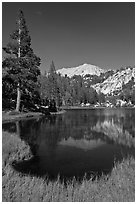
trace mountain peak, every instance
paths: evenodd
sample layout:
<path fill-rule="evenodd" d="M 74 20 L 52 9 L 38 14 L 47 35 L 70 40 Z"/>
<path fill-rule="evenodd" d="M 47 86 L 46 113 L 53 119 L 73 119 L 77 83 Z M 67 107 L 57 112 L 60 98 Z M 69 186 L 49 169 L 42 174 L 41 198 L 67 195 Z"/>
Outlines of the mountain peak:
<path fill-rule="evenodd" d="M 95 75 L 99 76 L 101 73 L 105 72 L 104 70 L 99 67 L 98 66 L 85 63 L 76 67 L 66 68 L 64 68 L 57 70 L 57 73 L 59 73 L 63 76 L 67 75 L 69 77 L 73 77 L 74 75 L 78 75 L 85 76 L 86 74 Z"/>

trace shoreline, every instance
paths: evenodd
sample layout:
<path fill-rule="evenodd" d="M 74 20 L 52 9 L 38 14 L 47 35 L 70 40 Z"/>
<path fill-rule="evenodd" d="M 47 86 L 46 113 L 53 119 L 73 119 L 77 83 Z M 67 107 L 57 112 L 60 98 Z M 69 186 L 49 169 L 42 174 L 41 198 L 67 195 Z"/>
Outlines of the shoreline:
<path fill-rule="evenodd" d="M 66 112 L 67 111 L 63 109 L 63 110 L 55 112 L 50 112 L 50 115 L 58 115 L 62 114 Z"/>
<path fill-rule="evenodd" d="M 2 114 L 2 123 L 4 123 L 14 121 L 29 119 L 33 119 L 34 117 L 34 119 L 40 117 L 48 116 L 53 115 L 57 115 L 62 114 L 66 112 L 65 110 L 61 110 L 63 111 L 54 112 L 50 112 L 50 114 L 48 115 L 46 115 L 40 112 L 34 112 L 22 113 L 24 112 L 14 115 L 9 115 L 8 112 L 4 112 L 3 110 Z"/>
<path fill-rule="evenodd" d="M 126 108 L 130 108 L 135 109 L 135 107 L 84 107 L 74 106 L 66 107 L 68 106 L 64 107 L 60 107 L 64 110 L 86 110 L 99 109 L 120 109 L 123 108 L 121 109 Z"/>
<path fill-rule="evenodd" d="M 7 122 L 19 120 L 26 119 L 30 119 L 39 117 L 43 116 L 43 113 L 37 112 L 32 112 L 24 113 L 20 113 L 16 115 L 9 115 L 9 114 L 5 112 L 4 114 L 2 111 L 2 123 Z"/>
<path fill-rule="evenodd" d="M 14 115 L 9 115 L 8 112 L 6 112 L 2 111 L 2 123 L 6 123 L 7 122 L 20 120 L 31 119 L 46 116 L 47 116 L 49 115 L 46 115 L 40 112 L 35 112 L 21 113 Z M 56 115 L 64 114 L 67 110 L 88 110 L 103 109 L 119 109 L 123 108 L 127 109 L 128 108 L 135 109 L 135 107 L 81 107 L 75 106 L 71 106 L 69 107 L 61 107 L 62 110 L 60 111 L 54 112 L 50 112 L 50 115 L 49 116 Z"/>

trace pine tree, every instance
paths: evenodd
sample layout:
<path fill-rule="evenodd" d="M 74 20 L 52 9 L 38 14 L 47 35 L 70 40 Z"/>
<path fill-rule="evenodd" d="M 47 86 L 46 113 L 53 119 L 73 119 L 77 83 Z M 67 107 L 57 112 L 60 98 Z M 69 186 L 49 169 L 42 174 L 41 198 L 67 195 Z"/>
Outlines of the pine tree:
<path fill-rule="evenodd" d="M 29 32 L 27 28 L 26 23 L 23 12 L 19 10 L 17 21 L 16 23 L 17 27 L 15 31 L 10 35 L 11 42 L 8 43 L 6 47 L 2 49 L 8 54 L 9 54 L 3 61 L 2 65 L 4 74 L 6 71 L 6 75 L 13 81 L 16 86 L 17 92 L 16 111 L 19 111 L 20 109 L 21 93 L 25 90 L 30 93 L 33 89 L 34 90 L 38 75 L 40 75 L 40 69 L 39 71 L 40 62 L 40 58 L 35 55 L 32 48 L 31 47 L 31 37 L 29 36 Z"/>
<path fill-rule="evenodd" d="M 50 100 L 54 100 L 55 101 L 58 106 L 59 104 L 60 93 L 57 81 L 57 76 L 55 66 L 53 60 L 50 67 L 48 78 L 49 86 L 49 96 Z"/>
<path fill-rule="evenodd" d="M 50 74 L 55 75 L 56 73 L 56 71 L 55 66 L 53 60 L 50 66 Z"/>

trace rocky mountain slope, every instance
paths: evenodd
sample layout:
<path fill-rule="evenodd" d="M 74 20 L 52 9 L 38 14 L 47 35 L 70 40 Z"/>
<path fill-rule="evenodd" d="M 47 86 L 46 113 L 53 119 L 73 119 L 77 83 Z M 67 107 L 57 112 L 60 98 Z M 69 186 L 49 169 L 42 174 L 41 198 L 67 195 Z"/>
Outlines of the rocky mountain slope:
<path fill-rule="evenodd" d="M 97 66 L 89 64 L 85 64 L 87 63 L 84 64 L 77 67 L 68 68 L 64 68 L 57 70 L 57 73 L 59 73 L 63 76 L 67 75 L 67 76 L 71 78 L 72 77 L 75 75 L 79 75 L 84 76 L 87 74 L 100 76 L 99 75 L 104 72 L 105 72 L 105 71 Z"/>
<path fill-rule="evenodd" d="M 105 80 L 101 83 L 94 84 L 92 87 L 98 92 L 101 92 L 106 95 L 107 94 L 113 94 L 114 92 L 118 92 L 122 90 L 123 85 L 127 84 L 130 80 L 136 81 L 135 80 L 135 68 L 127 68 L 119 70 L 118 70 L 111 76 L 110 76 Z"/>

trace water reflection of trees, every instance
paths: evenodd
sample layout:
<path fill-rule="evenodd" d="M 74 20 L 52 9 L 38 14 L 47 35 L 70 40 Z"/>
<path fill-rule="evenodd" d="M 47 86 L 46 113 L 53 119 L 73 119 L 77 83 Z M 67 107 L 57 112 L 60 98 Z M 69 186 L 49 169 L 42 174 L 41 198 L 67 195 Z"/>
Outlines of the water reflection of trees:
<path fill-rule="evenodd" d="M 112 113 L 112 110 L 110 111 L 102 109 L 103 110 L 81 111 L 71 111 L 66 113 L 68 114 L 50 116 L 46 118 L 40 118 L 37 120 L 19 121 L 19 128 L 16 127 L 20 133 L 20 137 L 24 140 L 30 145 L 34 145 L 37 146 L 41 143 L 46 143 L 44 144 L 51 148 L 55 148 L 59 141 L 63 139 L 67 140 L 70 136 L 75 139 L 79 139 L 84 138 L 88 140 L 95 139 L 100 139 L 109 143 L 113 143 L 114 142 L 125 145 L 134 145 L 134 139 L 133 139 L 135 132 L 134 128 L 135 124 L 134 120 L 135 116 L 134 111 L 130 113 L 123 110 L 119 111 L 115 110 Z"/>

